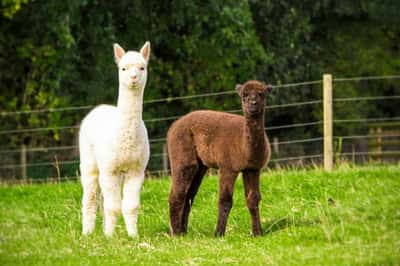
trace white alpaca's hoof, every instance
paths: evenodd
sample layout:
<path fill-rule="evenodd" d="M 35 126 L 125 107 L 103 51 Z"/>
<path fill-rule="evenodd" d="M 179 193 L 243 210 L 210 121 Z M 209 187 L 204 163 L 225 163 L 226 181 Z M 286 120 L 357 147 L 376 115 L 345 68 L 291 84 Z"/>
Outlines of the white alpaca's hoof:
<path fill-rule="evenodd" d="M 112 237 L 114 232 L 104 231 L 104 235 L 107 237 Z"/>
<path fill-rule="evenodd" d="M 90 231 L 82 231 L 82 235 L 85 236 L 92 234 L 92 232 Z"/>
<path fill-rule="evenodd" d="M 128 236 L 132 238 L 138 238 L 138 234 L 137 230 L 131 230 L 133 231 L 128 231 Z"/>
<path fill-rule="evenodd" d="M 88 235 L 93 233 L 94 229 L 95 228 L 83 228 L 82 231 L 82 235 Z"/>
<path fill-rule="evenodd" d="M 103 231 L 105 236 L 107 237 L 111 237 L 114 233 L 115 229 L 114 231 L 114 228 L 105 228 Z"/>

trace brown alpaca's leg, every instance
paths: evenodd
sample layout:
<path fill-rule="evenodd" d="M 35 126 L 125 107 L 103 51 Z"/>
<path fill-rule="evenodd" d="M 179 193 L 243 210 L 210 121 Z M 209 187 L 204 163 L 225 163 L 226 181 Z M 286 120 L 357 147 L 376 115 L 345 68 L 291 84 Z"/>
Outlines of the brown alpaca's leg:
<path fill-rule="evenodd" d="M 229 170 L 220 169 L 219 192 L 218 215 L 218 220 L 216 229 L 215 236 L 224 236 L 228 217 L 232 206 L 232 201 L 234 186 L 235 181 L 238 173 L 233 171 Z"/>
<path fill-rule="evenodd" d="M 199 187 L 202 181 L 203 177 L 206 172 L 208 168 L 202 164 L 201 164 L 194 178 L 186 196 L 185 201 L 184 209 L 183 210 L 182 224 L 185 234 L 187 231 L 188 223 L 188 219 L 193 202 L 196 195 Z"/>
<path fill-rule="evenodd" d="M 252 223 L 252 230 L 254 237 L 262 234 L 261 224 L 260 221 L 259 210 L 258 206 L 261 199 L 259 184 L 260 172 L 259 170 L 247 170 L 243 172 L 243 179 L 245 191 L 245 195 L 248 209 L 251 215 Z"/>
<path fill-rule="evenodd" d="M 170 227 L 171 235 L 176 235 L 180 234 L 185 233 L 183 225 L 183 214 L 185 202 L 186 197 L 195 175 L 198 170 L 198 165 L 185 166 L 181 167 L 175 171 L 173 171 L 172 180 L 172 188 L 169 197 L 170 219 Z"/>

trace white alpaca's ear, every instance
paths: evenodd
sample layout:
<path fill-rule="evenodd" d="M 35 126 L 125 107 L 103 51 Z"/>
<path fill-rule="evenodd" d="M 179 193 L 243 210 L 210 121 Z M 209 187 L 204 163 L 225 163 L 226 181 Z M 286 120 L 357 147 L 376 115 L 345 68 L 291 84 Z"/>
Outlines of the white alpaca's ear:
<path fill-rule="evenodd" d="M 150 42 L 148 41 L 147 40 L 141 49 L 140 52 L 146 61 L 146 63 L 149 61 L 151 49 L 150 46 Z"/>
<path fill-rule="evenodd" d="M 119 44 L 115 43 L 113 47 L 114 47 L 114 52 L 115 62 L 118 64 L 121 59 L 125 53 L 125 51 Z"/>

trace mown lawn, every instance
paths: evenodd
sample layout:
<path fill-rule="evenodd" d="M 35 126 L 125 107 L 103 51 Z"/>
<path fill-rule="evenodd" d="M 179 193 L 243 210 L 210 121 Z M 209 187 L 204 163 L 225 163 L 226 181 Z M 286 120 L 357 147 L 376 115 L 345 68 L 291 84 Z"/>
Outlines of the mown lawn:
<path fill-rule="evenodd" d="M 101 232 L 101 217 L 98 217 L 96 233 L 88 237 L 81 237 L 80 212 L 81 186 L 76 183 L 0 187 L 0 265 L 217 265 L 221 264 L 230 265 L 400 265 L 400 166 L 375 166 L 353 167 L 344 164 L 330 175 L 318 169 L 310 170 L 283 170 L 263 174 L 261 188 L 263 197 L 260 207 L 264 236 L 255 238 L 250 235 L 250 219 L 244 200 L 242 179 L 236 183 L 233 208 L 228 223 L 226 238 L 214 238 L 213 234 L 217 216 L 217 177 L 211 176 L 205 178 L 194 203 L 188 234 L 182 237 L 171 238 L 168 234 L 168 205 L 167 200 L 170 187 L 170 179 L 146 180 L 142 194 L 142 204 L 139 220 L 139 239 L 133 240 L 128 238 L 121 218 L 115 237 L 105 238 Z"/>

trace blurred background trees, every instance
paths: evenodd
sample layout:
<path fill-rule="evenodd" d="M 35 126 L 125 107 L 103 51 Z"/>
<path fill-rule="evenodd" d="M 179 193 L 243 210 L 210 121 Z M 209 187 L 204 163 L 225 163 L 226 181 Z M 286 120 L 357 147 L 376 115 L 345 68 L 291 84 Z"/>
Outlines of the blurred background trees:
<path fill-rule="evenodd" d="M 153 44 L 145 100 L 231 90 L 236 84 L 251 79 L 259 79 L 272 84 L 277 84 L 320 79 L 323 73 L 331 73 L 339 77 L 378 75 L 400 73 L 400 52 L 399 1 L 357 0 L 258 1 L 254 0 L 200 1 L 182 0 L 168 1 L 140 0 L 136 1 L 74 0 L 67 1 L 49 0 L 2 0 L 0 18 L 0 112 L 94 105 L 105 103 L 115 104 L 117 95 L 117 70 L 113 60 L 112 45 L 115 41 L 128 50 L 138 50 L 147 39 Z M 241 108 L 239 98 L 234 94 L 191 100 L 145 104 L 144 119 L 182 115 L 196 109 L 236 110 Z M 1 130 L 77 125 L 89 109 L 75 111 L 1 115 Z M 18 147 L 24 143 L 29 146 L 73 145 L 77 130 L 73 129 L 1 135 L 0 146 L 5 148 Z M 320 120 L 321 107 L 310 105 L 301 109 L 271 110 L 267 116 L 267 125 L 275 125 Z M 400 93 L 393 81 L 364 83 L 362 88 L 349 84 L 338 84 L 334 97 L 364 96 Z M 335 117 L 363 117 L 395 114 L 396 105 L 386 103 L 383 107 L 360 102 L 349 104 L 341 103 L 335 110 Z M 268 101 L 274 104 L 321 99 L 321 90 L 312 85 L 300 88 L 276 90 Z M 282 138 L 297 136 L 311 137 L 320 134 L 321 127 L 277 131 L 273 133 Z M 146 123 L 152 138 L 163 138 L 172 120 Z M 357 130 L 348 125 L 344 130 Z M 155 150 L 159 152 L 161 148 L 154 144 Z"/>

